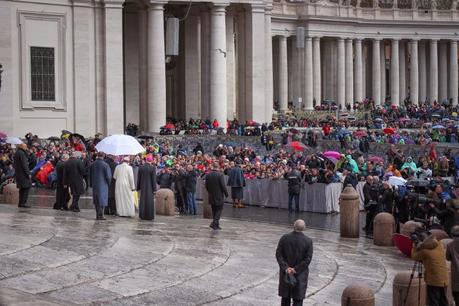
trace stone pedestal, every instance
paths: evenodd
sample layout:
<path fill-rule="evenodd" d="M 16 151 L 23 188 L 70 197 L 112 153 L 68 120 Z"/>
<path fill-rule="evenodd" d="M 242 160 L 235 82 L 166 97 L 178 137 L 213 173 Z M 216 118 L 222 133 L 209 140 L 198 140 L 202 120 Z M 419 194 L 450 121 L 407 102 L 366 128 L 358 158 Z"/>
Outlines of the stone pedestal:
<path fill-rule="evenodd" d="M 5 186 L 3 190 L 3 202 L 7 204 L 13 204 L 18 205 L 19 201 L 19 190 L 16 186 L 16 184 L 9 184 Z"/>
<path fill-rule="evenodd" d="M 350 285 L 346 287 L 342 294 L 341 303 L 342 306 L 375 306 L 375 300 L 373 291 L 366 285 L 360 284 L 358 285 Z"/>
<path fill-rule="evenodd" d="M 211 207 L 209 204 L 208 197 L 208 193 L 203 183 L 202 192 L 202 200 L 203 214 L 203 218 L 206 219 L 212 219 L 212 212 Z"/>
<path fill-rule="evenodd" d="M 410 280 L 411 272 L 399 272 L 395 277 L 393 283 L 393 306 L 417 306 L 419 300 L 421 305 L 426 305 L 426 285 L 423 278 L 419 279 L 416 272 L 413 278 L 410 285 Z"/>
<path fill-rule="evenodd" d="M 170 216 L 174 216 L 175 214 L 175 196 L 172 190 L 168 189 L 164 188 L 166 189 L 160 189 L 156 192 L 155 197 L 155 208 L 156 214 L 161 215 Z"/>
<path fill-rule="evenodd" d="M 359 204 L 359 196 L 355 189 L 349 184 L 343 191 L 340 196 L 340 233 L 341 237 L 354 238 L 359 238 Z"/>
<path fill-rule="evenodd" d="M 433 229 L 429 230 L 435 238 L 439 241 L 450 238 L 448 234 L 444 231 L 439 229 Z"/>
<path fill-rule="evenodd" d="M 418 222 L 412 221 L 407 221 L 406 223 L 402 224 L 400 230 L 400 234 L 404 235 L 409 237 L 417 228 L 421 228 L 422 226 L 422 224 Z"/>
<path fill-rule="evenodd" d="M 380 246 L 393 246 L 393 241 L 392 237 L 394 233 L 395 221 L 394 217 L 388 213 L 379 213 L 374 220 L 373 234 L 374 244 Z"/>

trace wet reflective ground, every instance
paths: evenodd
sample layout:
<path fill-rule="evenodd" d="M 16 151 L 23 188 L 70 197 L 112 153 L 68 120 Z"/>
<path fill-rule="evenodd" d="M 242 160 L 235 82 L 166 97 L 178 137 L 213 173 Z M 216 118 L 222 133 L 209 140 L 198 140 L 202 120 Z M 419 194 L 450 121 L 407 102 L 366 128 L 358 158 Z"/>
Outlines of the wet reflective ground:
<path fill-rule="evenodd" d="M 191 216 L 158 217 L 154 222 L 142 221 L 135 218 L 108 217 L 107 221 L 95 222 L 93 210 L 83 210 L 80 214 L 40 208 L 20 209 L 11 205 L 0 205 L 0 305 L 11 305 L 15 302 L 31 303 L 27 305 L 250 305 L 280 305 L 280 300 L 277 295 L 278 267 L 275 258 L 275 248 L 281 235 L 290 231 L 290 226 L 223 218 L 221 223 L 224 230 L 215 232 L 208 228 L 209 220 Z M 403 257 L 393 248 L 374 247 L 368 239 L 341 239 L 336 232 L 308 229 L 305 233 L 314 239 L 314 256 L 310 268 L 310 277 L 306 305 L 340 305 L 341 293 L 346 286 L 355 282 L 366 283 L 376 292 L 377 305 L 391 305 L 392 280 L 396 272 L 411 269 L 411 262 Z M 234 214 L 248 214 L 255 208 L 235 210 Z M 232 214 L 232 208 L 225 207 L 226 214 Z"/>

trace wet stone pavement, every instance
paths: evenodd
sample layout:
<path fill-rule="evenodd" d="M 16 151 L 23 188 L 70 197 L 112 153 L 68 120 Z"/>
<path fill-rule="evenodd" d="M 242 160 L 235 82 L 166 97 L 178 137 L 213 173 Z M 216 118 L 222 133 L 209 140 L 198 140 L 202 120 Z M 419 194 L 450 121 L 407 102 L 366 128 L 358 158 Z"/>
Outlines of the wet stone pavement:
<path fill-rule="evenodd" d="M 19 209 L 12 205 L 0 205 L 0 305 L 226 305 L 280 305 L 280 299 L 277 295 L 278 267 L 275 258 L 275 248 L 281 235 L 290 231 L 290 225 L 240 220 L 225 217 L 221 222 L 223 231 L 213 231 L 208 228 L 209 221 L 200 217 L 182 216 L 166 217 L 158 216 L 154 222 L 108 216 L 106 221 L 96 223 L 93 210 L 82 210 L 81 214 L 41 208 Z M 391 305 L 393 276 L 399 271 L 411 270 L 411 261 L 403 258 L 395 248 L 385 248 L 373 246 L 372 241 L 365 238 L 355 239 L 341 239 L 337 232 L 307 228 L 306 233 L 314 241 L 314 254 L 310 269 L 309 285 L 305 305 L 340 305 L 341 293 L 346 286 L 353 283 L 366 283 L 376 292 L 376 305 Z M 244 214 L 240 209 L 236 214 Z"/>

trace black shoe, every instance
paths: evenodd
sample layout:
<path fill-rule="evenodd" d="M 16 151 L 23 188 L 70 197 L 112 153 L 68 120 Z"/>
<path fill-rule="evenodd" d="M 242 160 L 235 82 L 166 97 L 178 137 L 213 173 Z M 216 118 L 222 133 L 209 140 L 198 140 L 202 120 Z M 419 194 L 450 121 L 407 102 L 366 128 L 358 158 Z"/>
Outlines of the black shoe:
<path fill-rule="evenodd" d="M 216 227 L 217 230 L 221 230 L 222 229 L 218 224 Z"/>
<path fill-rule="evenodd" d="M 31 208 L 31 206 L 26 204 L 21 204 L 17 206 L 20 208 Z"/>
<path fill-rule="evenodd" d="M 214 230 L 217 230 L 217 226 L 213 225 L 215 224 L 211 224 L 208 226 Z"/>
<path fill-rule="evenodd" d="M 80 209 L 78 208 L 73 208 L 72 211 L 75 212 L 80 212 Z"/>
<path fill-rule="evenodd" d="M 106 220 L 106 218 L 102 216 L 103 217 L 97 217 L 96 220 Z"/>

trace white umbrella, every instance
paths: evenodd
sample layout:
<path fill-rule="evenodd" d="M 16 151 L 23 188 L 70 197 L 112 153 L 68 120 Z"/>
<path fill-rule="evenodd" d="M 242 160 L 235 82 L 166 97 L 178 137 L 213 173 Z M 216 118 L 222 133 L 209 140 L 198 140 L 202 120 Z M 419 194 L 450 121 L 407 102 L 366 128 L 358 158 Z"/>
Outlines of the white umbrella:
<path fill-rule="evenodd" d="M 391 176 L 390 176 L 388 180 L 389 183 L 393 186 L 398 186 L 405 185 L 407 181 L 401 177 Z"/>
<path fill-rule="evenodd" d="M 5 142 L 9 144 L 16 145 L 24 143 L 22 141 L 22 140 L 17 137 L 7 137 L 7 138 Z"/>
<path fill-rule="evenodd" d="M 131 136 L 127 135 L 117 134 L 118 135 L 113 135 L 105 138 L 96 145 L 96 149 L 100 152 L 104 152 L 104 153 L 117 156 L 122 155 L 135 155 L 139 153 L 146 151 L 135 138 Z"/>

